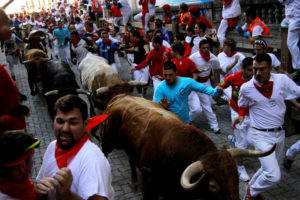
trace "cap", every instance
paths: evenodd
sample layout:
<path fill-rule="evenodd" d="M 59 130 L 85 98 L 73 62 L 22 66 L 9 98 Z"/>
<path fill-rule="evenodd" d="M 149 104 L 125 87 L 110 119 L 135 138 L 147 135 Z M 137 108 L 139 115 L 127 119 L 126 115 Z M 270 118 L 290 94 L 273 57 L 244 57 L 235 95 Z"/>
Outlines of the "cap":
<path fill-rule="evenodd" d="M 191 6 L 188 10 L 190 12 L 199 12 L 199 8 L 195 6 Z"/>
<path fill-rule="evenodd" d="M 170 9 L 172 7 L 168 4 L 165 4 L 161 7 L 164 9 Z"/>

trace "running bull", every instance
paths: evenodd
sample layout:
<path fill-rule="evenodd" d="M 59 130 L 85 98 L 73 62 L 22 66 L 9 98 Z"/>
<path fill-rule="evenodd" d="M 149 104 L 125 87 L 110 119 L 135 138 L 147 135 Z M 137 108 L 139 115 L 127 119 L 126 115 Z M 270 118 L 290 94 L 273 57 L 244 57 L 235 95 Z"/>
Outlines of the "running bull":
<path fill-rule="evenodd" d="M 128 154 L 131 170 L 131 181 L 133 186 L 136 186 L 137 180 L 136 166 L 139 168 L 142 174 L 142 192 L 144 200 L 158 200 L 159 196 L 164 196 L 170 199 L 190 199 L 199 198 L 219 200 L 239 200 L 239 182 L 238 175 L 234 158 L 238 157 L 251 156 L 255 157 L 268 155 L 274 151 L 275 145 L 269 152 L 262 152 L 253 150 L 233 149 L 225 149 L 218 150 L 214 143 L 201 131 L 195 127 L 184 123 L 181 119 L 172 113 L 164 109 L 161 105 L 145 99 L 122 94 L 114 97 L 107 106 L 106 113 L 110 113 L 110 117 L 103 125 L 101 135 L 103 153 L 107 156 L 115 148 L 123 149 Z M 180 186 L 181 174 L 182 176 L 182 185 L 185 189 Z M 192 184 L 190 179 L 194 179 Z"/>
<path fill-rule="evenodd" d="M 67 63 L 57 60 L 51 60 L 46 63 L 42 70 L 42 75 L 43 79 L 42 81 L 43 87 L 47 102 L 48 107 L 48 111 L 52 119 L 54 118 L 54 105 L 58 98 L 59 98 L 68 94 L 84 94 L 88 95 L 88 93 L 81 89 L 80 90 L 75 77 L 75 76 L 69 65 Z"/>
<path fill-rule="evenodd" d="M 148 84 L 145 82 L 135 82 L 137 81 L 124 82 L 108 63 L 107 60 L 102 57 L 96 56 L 90 53 L 88 53 L 84 59 L 80 62 L 79 69 L 81 76 L 81 81 L 83 86 L 87 91 L 91 93 L 91 103 L 93 107 L 97 107 L 98 109 L 103 110 L 106 108 L 107 104 L 112 98 L 114 96 L 123 93 L 130 94 L 135 87 L 139 87 Z"/>

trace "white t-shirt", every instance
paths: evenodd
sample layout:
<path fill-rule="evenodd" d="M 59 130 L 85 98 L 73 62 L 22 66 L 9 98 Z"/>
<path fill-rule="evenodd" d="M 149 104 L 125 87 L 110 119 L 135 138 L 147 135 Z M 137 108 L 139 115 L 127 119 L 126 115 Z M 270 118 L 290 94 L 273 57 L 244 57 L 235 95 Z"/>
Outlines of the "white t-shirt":
<path fill-rule="evenodd" d="M 83 34 L 85 32 L 85 28 L 83 24 L 84 23 L 78 23 L 80 24 L 75 24 L 75 27 L 78 32 L 78 33 Z"/>
<path fill-rule="evenodd" d="M 192 54 L 189 58 L 195 63 L 196 67 L 201 67 L 202 71 L 199 73 L 198 74 L 199 77 L 205 77 L 210 75 L 212 69 L 220 69 L 220 64 L 216 56 L 210 52 L 210 60 L 208 62 L 203 59 L 198 50 L 196 53 Z"/>
<path fill-rule="evenodd" d="M 240 16 L 241 12 L 241 8 L 240 5 L 239 0 L 233 0 L 230 5 L 229 5 L 224 6 L 223 4 L 222 16 L 224 19 L 233 18 L 239 16 Z"/>
<path fill-rule="evenodd" d="M 298 98 L 300 95 L 300 87 L 292 80 L 288 76 L 284 74 L 275 74 L 271 73 L 270 81 L 273 81 L 273 88 L 272 95 L 270 99 L 267 98 L 258 91 L 254 85 L 254 81 L 258 86 L 259 84 L 254 77 L 249 81 L 243 84 L 240 90 L 239 94 L 238 107 L 245 108 L 249 106 L 249 113 L 252 127 L 260 129 L 270 129 L 279 127 L 284 124 L 284 118 L 286 109 L 285 100 L 290 100 Z"/>
<path fill-rule="evenodd" d="M 196 53 L 199 49 L 199 45 L 200 41 L 204 40 L 205 39 L 206 39 L 205 35 L 204 37 L 196 36 L 193 40 L 193 47 L 191 49 L 191 54 Z"/>
<path fill-rule="evenodd" d="M 263 29 L 261 26 L 255 26 L 253 29 L 252 37 L 258 36 L 262 35 Z M 246 23 L 242 26 L 242 30 L 247 31 L 247 23 Z"/>
<path fill-rule="evenodd" d="M 242 53 L 238 52 L 234 55 L 232 57 L 228 57 L 224 52 L 220 52 L 222 53 L 218 54 L 218 59 L 220 63 L 220 68 L 221 66 L 222 71 L 226 73 L 226 75 L 221 74 L 220 77 L 221 80 L 225 78 L 227 76 L 233 73 L 241 71 L 241 68 L 242 62 L 245 57 Z M 233 68 L 228 71 L 226 69 L 227 66 L 235 62 L 235 58 L 238 54 L 240 57 L 238 61 L 234 66 Z"/>
<path fill-rule="evenodd" d="M 114 200 L 114 191 L 111 184 L 112 180 L 111 175 L 111 169 L 107 159 L 99 148 L 95 144 L 88 140 L 82 147 L 74 158 L 68 166 L 72 173 L 73 177 L 73 182 L 70 189 L 71 191 L 79 196 L 84 199 L 88 199 L 92 195 L 96 194 L 100 196 L 108 198 L 108 200 Z M 37 182 L 46 177 L 52 177 L 56 174 L 59 169 L 56 162 L 55 156 L 55 150 L 56 140 L 50 143 L 45 153 L 43 158 L 43 162 L 38 175 L 36 179 Z M 48 194 L 48 199 L 55 200 L 55 192 L 51 190 Z"/>
<path fill-rule="evenodd" d="M 14 198 L 13 198 L 9 196 L 8 196 L 0 191 L 0 200 L 19 200 Z"/>
<path fill-rule="evenodd" d="M 162 45 L 168 48 L 171 48 L 171 46 L 167 41 L 163 40 L 162 41 Z M 149 46 L 151 52 L 152 48 L 153 50 L 154 48 L 151 41 L 150 43 L 149 41 Z"/>
<path fill-rule="evenodd" d="M 86 44 L 85 40 L 81 39 L 77 45 L 76 49 L 72 43 L 72 46 L 71 47 L 74 52 L 76 55 L 77 63 L 80 64 L 80 63 L 86 56 L 88 52 L 88 50 L 84 47 Z"/>

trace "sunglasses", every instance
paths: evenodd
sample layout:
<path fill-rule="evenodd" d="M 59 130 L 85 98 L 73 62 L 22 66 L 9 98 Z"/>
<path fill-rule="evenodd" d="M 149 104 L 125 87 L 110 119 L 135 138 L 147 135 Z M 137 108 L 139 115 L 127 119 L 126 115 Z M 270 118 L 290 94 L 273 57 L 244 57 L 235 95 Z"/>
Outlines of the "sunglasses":
<path fill-rule="evenodd" d="M 34 148 L 38 148 L 40 144 L 40 141 L 35 138 L 34 140 L 35 142 L 27 148 L 25 149 L 25 153 L 26 152 Z"/>
<path fill-rule="evenodd" d="M 265 48 L 267 46 L 266 42 L 262 40 L 255 40 L 254 44 L 263 45 Z"/>

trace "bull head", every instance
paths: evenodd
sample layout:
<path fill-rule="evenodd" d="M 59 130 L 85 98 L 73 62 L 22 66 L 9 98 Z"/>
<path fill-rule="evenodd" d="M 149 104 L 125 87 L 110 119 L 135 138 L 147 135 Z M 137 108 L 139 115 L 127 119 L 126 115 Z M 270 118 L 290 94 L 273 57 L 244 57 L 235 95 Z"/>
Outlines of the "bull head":
<path fill-rule="evenodd" d="M 180 182 L 182 187 L 186 190 L 191 191 L 198 187 L 202 182 L 207 181 L 207 186 L 210 191 L 218 196 L 221 191 L 226 192 L 220 195 L 224 196 L 220 199 L 233 200 L 238 199 L 238 177 L 235 163 L 234 158 L 243 157 L 261 157 L 269 155 L 276 149 L 276 143 L 270 150 L 266 151 L 262 151 L 243 149 L 231 149 L 215 152 L 210 153 L 206 155 L 200 160 L 195 162 L 191 164 L 186 168 L 182 174 Z M 191 183 L 192 178 L 199 174 L 201 175 L 197 180 Z"/>

